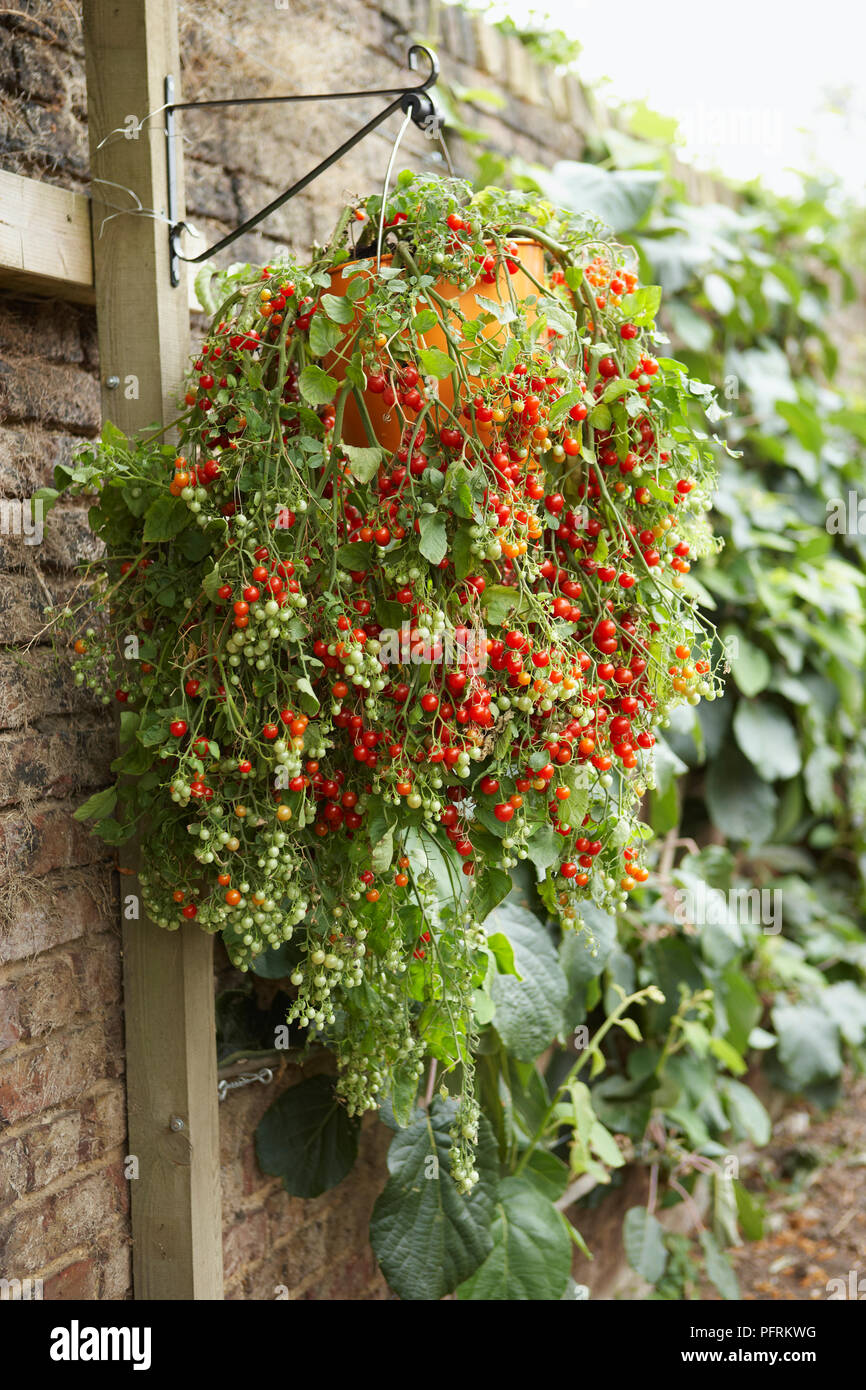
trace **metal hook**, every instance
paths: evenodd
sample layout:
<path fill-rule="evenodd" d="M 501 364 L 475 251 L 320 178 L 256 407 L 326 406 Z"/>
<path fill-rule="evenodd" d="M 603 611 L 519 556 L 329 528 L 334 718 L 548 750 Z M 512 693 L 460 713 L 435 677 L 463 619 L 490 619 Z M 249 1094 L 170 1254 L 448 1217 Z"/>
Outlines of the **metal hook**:
<path fill-rule="evenodd" d="M 231 1080 L 222 1079 L 218 1080 L 218 1098 L 220 1102 L 225 1100 L 229 1091 L 247 1086 L 258 1082 L 264 1085 L 270 1084 L 273 1080 L 273 1070 L 268 1067 L 263 1067 L 258 1072 L 243 1074 Z"/>
<path fill-rule="evenodd" d="M 411 46 L 408 52 L 408 65 L 411 71 L 418 71 L 418 54 L 423 55 L 430 63 L 430 72 L 424 82 L 412 90 L 420 92 L 427 92 L 436 82 L 440 74 L 440 66 L 436 53 L 425 45 L 416 43 Z"/>
<path fill-rule="evenodd" d="M 174 98 L 174 79 L 170 75 L 165 78 L 166 147 L 168 190 L 168 208 L 171 284 L 176 287 L 180 281 L 180 261 L 196 264 L 221 251 L 272 214 L 329 168 L 397 110 L 401 110 L 420 128 L 437 112 L 428 92 L 439 77 L 440 69 L 437 55 L 425 45 L 415 43 L 408 50 L 408 67 L 417 73 L 422 57 L 428 61 L 430 71 L 417 86 L 320 94 L 296 94 L 268 97 L 221 99 L 175 103 Z M 177 164 L 175 144 L 175 115 L 176 111 L 210 107 L 256 106 L 268 104 L 347 100 L 371 97 L 393 97 L 385 109 L 366 123 L 307 174 L 236 229 L 196 256 L 185 256 L 181 250 L 180 240 L 184 225 L 177 216 Z"/>

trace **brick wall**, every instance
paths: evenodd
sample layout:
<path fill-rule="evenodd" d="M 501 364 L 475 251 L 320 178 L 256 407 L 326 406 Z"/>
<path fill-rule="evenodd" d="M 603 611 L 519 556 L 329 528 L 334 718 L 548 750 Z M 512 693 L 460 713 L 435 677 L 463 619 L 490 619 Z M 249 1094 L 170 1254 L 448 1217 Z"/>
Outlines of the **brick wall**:
<path fill-rule="evenodd" d="M 110 857 L 69 818 L 86 793 L 108 782 L 113 743 L 111 716 L 75 691 L 42 633 L 44 605 L 69 592 L 75 560 L 93 552 L 83 509 L 69 505 L 54 513 L 38 548 L 0 535 L 0 1156 L 0 1276 L 44 1278 L 46 1298 L 124 1298 L 130 1293 L 123 1075 L 122 1010 L 116 892 Z M 499 108 L 478 98 L 463 109 L 493 148 L 548 163 L 585 152 L 585 132 L 602 122 L 576 78 L 538 69 L 520 45 L 457 10 L 425 0 L 350 0 L 327 11 L 316 0 L 184 0 L 179 6 L 185 97 L 388 86 L 400 83 L 409 36 L 434 42 L 445 78 L 455 88 L 493 90 L 507 98 Z M 276 1094 L 302 1077 L 298 1067 L 282 1062 L 273 1085 L 232 1092 L 220 1108 L 227 1297 L 266 1299 L 284 1287 L 292 1298 L 371 1299 L 389 1296 L 366 1242 L 370 1209 L 383 1180 L 388 1132 L 374 1120 L 365 1125 L 358 1167 L 340 1188 L 312 1202 L 292 1199 L 256 1166 L 252 1135 L 260 1115 Z M 99 423 L 98 369 L 92 312 L 53 303 L 4 299 L 0 288 L 0 497 L 28 497 Z M 76 3 L 21 0 L 0 14 L 0 167 L 83 191 L 89 189 L 81 18 Z M 381 107 L 377 101 L 341 105 L 184 115 L 188 215 L 208 245 L 275 196 Z M 287 243 L 300 252 L 329 233 L 345 196 L 380 186 L 399 118 L 393 120 L 221 260 L 269 260 Z M 410 126 L 397 164 L 443 170 L 439 145 Z M 237 983 L 223 956 L 218 971 L 219 988 Z M 458 168 L 471 150 L 448 138 Z"/>
<path fill-rule="evenodd" d="M 0 1206 L 0 1273 L 8 1277 L 42 1277 L 45 1298 L 119 1298 L 129 1287 L 127 1192 L 123 1174 L 125 1131 L 119 941 L 110 861 L 103 847 L 69 817 L 86 793 L 106 783 L 112 751 L 112 720 L 65 681 L 41 635 L 45 604 L 63 599 L 72 586 L 71 566 L 94 549 L 82 508 L 71 507 L 59 514 L 41 546 L 27 546 L 23 537 L 0 535 L 0 610 L 3 614 L 0 659 Z M 0 495 L 28 497 L 100 422 L 91 313 L 49 302 L 0 302 Z"/>

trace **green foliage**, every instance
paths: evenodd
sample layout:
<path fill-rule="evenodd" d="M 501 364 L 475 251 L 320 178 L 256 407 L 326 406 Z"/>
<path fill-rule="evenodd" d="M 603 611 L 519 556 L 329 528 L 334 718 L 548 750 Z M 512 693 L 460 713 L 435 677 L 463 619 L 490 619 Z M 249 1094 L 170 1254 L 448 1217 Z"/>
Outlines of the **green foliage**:
<path fill-rule="evenodd" d="M 490 933 L 503 935 L 512 947 L 516 974 L 494 974 L 491 989 L 496 1029 L 507 1050 L 519 1060 L 532 1061 L 560 1030 L 567 986 L 555 949 L 543 924 L 536 915 L 509 899 L 496 908 L 485 924 Z"/>
<path fill-rule="evenodd" d="M 495 1145 L 486 1121 L 482 1119 L 477 1150 L 478 1181 L 469 1195 L 460 1194 L 449 1172 L 450 1133 L 458 1114 L 454 1099 L 435 1097 L 427 1111 L 418 1111 L 409 1125 L 397 1133 L 388 1152 L 389 1179 L 374 1207 L 370 1229 L 372 1248 L 390 1285 L 405 1300 L 437 1300 L 472 1276 L 495 1246 L 491 1230 L 497 1181 Z"/>
<path fill-rule="evenodd" d="M 567 1291 L 571 1265 L 571 1247 L 566 1224 L 553 1205 L 530 1182 L 512 1177 L 503 1180 L 499 1185 L 496 1198 L 496 1212 L 492 1226 L 493 1248 L 475 1274 L 458 1288 L 458 1297 L 467 1300 L 484 1301 L 507 1300 L 561 1300 Z"/>
<path fill-rule="evenodd" d="M 357 1153 L 361 1120 L 349 1116 L 335 1093 L 332 1078 L 317 1076 L 299 1083 L 283 1093 L 267 1110 L 256 1132 L 256 1154 L 262 1171 L 281 1177 L 286 1191 L 293 1197 L 315 1197 L 341 1181 L 353 1166 Z"/>

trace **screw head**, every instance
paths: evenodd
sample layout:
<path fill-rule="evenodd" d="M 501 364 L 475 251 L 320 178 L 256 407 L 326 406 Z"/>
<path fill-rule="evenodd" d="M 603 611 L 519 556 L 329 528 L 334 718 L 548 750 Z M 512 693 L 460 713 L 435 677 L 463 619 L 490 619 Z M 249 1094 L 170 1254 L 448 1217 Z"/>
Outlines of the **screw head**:
<path fill-rule="evenodd" d="M 118 388 L 120 384 L 120 378 L 116 375 L 111 375 L 106 378 L 104 383 L 107 390 L 114 390 Z"/>
<path fill-rule="evenodd" d="M 180 1116 L 172 1116 L 170 1122 L 170 1129 L 175 1132 L 182 1131 L 185 1127 L 185 1122 Z"/>

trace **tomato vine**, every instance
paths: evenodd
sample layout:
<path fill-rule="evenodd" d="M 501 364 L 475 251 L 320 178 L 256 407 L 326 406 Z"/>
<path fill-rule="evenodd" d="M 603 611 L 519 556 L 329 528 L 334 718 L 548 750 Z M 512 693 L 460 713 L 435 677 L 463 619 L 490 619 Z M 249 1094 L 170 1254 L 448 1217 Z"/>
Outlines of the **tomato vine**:
<path fill-rule="evenodd" d="M 523 860 L 534 866 L 546 911 L 593 947 L 584 907 L 617 912 L 647 876 L 639 802 L 652 785 L 655 732 L 677 705 L 717 696 L 711 634 L 696 613 L 687 578 L 692 560 L 715 547 L 704 517 L 714 476 L 712 440 L 690 423 L 696 394 L 714 419 L 711 395 L 676 362 L 653 353 L 659 288 L 639 285 L 634 251 L 609 239 L 599 224 L 527 195 L 404 173 L 392 194 L 346 210 L 329 245 L 311 260 L 219 273 L 201 293 L 222 297 L 188 383 L 176 446 L 159 433 L 128 441 L 113 427 L 57 476 L 58 491 L 95 490 L 90 517 L 106 553 L 88 572 L 86 600 L 62 614 L 74 648 L 75 679 L 122 706 L 118 783 L 81 810 L 110 844 L 141 834 L 143 902 L 156 923 L 175 930 L 186 918 L 223 937 L 233 964 L 245 972 L 267 952 L 279 953 L 294 991 L 288 1017 L 331 1044 L 340 1059 L 339 1092 L 351 1115 L 376 1107 L 382 1096 L 415 1095 L 426 1057 L 454 1076 L 461 1100 L 451 1120 L 451 1168 L 461 1192 L 473 1189 L 479 1113 L 472 1082 L 478 1002 L 492 976 L 516 972 L 509 944 L 483 928 Z"/>

